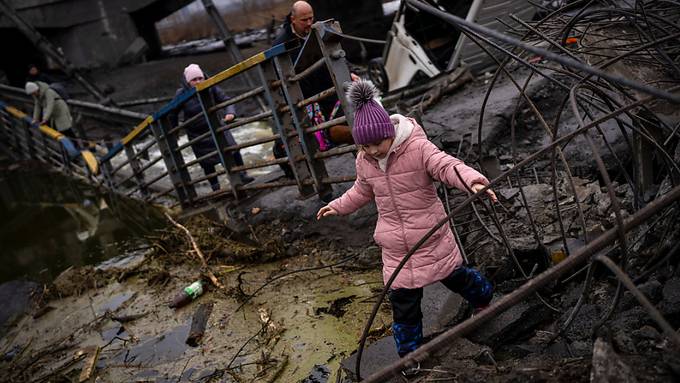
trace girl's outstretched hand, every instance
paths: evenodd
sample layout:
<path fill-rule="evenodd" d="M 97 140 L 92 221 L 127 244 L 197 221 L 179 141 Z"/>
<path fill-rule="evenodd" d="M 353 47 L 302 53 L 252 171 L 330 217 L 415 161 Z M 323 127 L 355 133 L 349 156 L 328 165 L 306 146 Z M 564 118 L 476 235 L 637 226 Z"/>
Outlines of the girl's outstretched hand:
<path fill-rule="evenodd" d="M 324 217 L 327 216 L 334 215 L 338 215 L 338 213 L 336 210 L 329 206 L 323 206 L 317 213 L 317 220 L 319 220 Z"/>
<path fill-rule="evenodd" d="M 492 202 L 496 203 L 498 200 L 496 195 L 492 189 L 487 189 L 486 192 L 488 196 L 492 201 Z M 472 192 L 476 193 L 485 187 L 485 185 L 477 183 L 471 186 Z"/>

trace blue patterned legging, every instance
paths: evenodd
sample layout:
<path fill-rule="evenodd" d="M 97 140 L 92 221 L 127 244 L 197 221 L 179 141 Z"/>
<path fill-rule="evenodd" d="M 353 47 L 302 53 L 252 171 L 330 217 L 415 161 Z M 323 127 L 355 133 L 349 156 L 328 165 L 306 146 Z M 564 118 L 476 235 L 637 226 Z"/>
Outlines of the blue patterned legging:
<path fill-rule="evenodd" d="M 399 355 L 402 357 L 418 348 L 422 343 L 422 319 L 421 302 L 423 294 L 423 288 L 412 289 L 390 289 L 389 296 L 393 312 L 393 333 Z M 493 293 L 493 286 L 478 270 L 466 267 L 460 267 L 452 272 L 449 276 L 440 281 L 450 290 L 461 295 L 465 299 L 475 308 L 486 306 L 491 300 Z"/>

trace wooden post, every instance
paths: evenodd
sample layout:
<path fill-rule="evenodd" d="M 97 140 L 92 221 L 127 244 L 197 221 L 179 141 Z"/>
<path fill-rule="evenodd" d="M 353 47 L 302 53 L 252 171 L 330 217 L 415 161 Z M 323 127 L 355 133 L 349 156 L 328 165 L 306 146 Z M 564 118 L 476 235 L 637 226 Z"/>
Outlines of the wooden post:
<path fill-rule="evenodd" d="M 200 305 L 195 312 L 193 316 L 189 334 L 185 342 L 188 345 L 192 347 L 197 347 L 201 342 L 205 333 L 207 322 L 209 318 L 213 308 L 214 302 L 208 302 Z"/>
<path fill-rule="evenodd" d="M 181 154 L 177 149 L 178 145 L 175 136 L 166 134 L 173 127 L 168 117 L 164 116 L 160 121 L 155 121 L 149 125 L 158 143 L 159 148 L 169 174 L 171 182 L 175 190 L 180 201 L 181 206 L 184 208 L 190 207 L 196 197 L 195 187 L 189 183 L 191 179 L 187 169 L 184 166 L 184 160 Z"/>

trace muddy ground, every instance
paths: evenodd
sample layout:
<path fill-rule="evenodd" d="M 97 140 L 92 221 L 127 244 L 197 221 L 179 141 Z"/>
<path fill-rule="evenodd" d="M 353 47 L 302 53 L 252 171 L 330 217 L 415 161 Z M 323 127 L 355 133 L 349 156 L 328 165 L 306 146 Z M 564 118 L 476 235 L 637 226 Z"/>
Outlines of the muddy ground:
<path fill-rule="evenodd" d="M 224 286 L 220 288 L 211 285 L 183 232 L 174 228 L 164 229 L 149 237 L 152 250 L 100 266 L 69 269 L 32 298 L 37 301 L 28 314 L 19 320 L 2 339 L 4 381 L 67 381 L 80 373 L 92 347 L 100 347 L 96 374 L 99 380 L 109 382 L 138 381 L 216 381 L 301 381 L 318 368 L 334 376 L 339 362 L 353 350 L 366 313 L 382 283 L 375 249 L 349 247 L 336 239 L 324 237 L 314 227 L 288 226 L 279 222 L 254 226 L 248 235 L 242 236 L 229 231 L 225 226 L 202 218 L 195 218 L 186 223 L 200 247 L 213 272 Z M 193 316 L 199 306 L 212 305 L 205 334 L 195 348 L 185 344 Z M 202 279 L 206 282 L 206 292 L 190 304 L 176 310 L 168 307 L 174 296 L 190 283 Z M 375 335 L 384 335 L 389 327 L 389 310 L 383 310 L 375 330 Z"/>

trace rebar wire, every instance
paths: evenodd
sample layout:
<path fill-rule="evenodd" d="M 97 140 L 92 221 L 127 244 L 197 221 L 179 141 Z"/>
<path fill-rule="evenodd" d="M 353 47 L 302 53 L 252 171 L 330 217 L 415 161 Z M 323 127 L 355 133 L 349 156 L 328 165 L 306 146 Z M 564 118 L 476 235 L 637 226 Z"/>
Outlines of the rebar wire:
<path fill-rule="evenodd" d="M 608 97 L 605 97 L 603 101 L 599 101 L 598 99 L 591 96 L 584 97 L 584 96 L 579 94 L 579 100 L 586 102 L 597 109 L 601 112 L 606 114 L 606 116 L 601 118 L 597 119 L 589 113 L 588 117 L 592 120 L 598 120 L 601 122 L 594 124 L 588 124 L 597 128 L 598 124 L 606 121 L 613 118 L 621 125 L 624 125 L 630 128 L 630 124 L 628 124 L 624 121 L 618 118 L 619 114 L 626 113 L 633 108 L 631 107 L 625 107 L 621 108 L 618 103 L 618 109 L 612 113 L 613 108 Z M 509 55 L 510 57 L 503 62 L 500 66 L 501 66 L 494 76 L 492 83 L 488 91 L 484 102 L 482 108 L 484 108 L 488 101 L 488 98 L 490 94 L 494 84 L 497 80 L 502 72 L 504 68 L 502 68 L 513 59 L 521 63 L 525 62 L 517 56 L 510 55 L 508 51 L 503 49 L 496 44 L 490 44 L 495 48 L 500 50 L 504 53 Z M 647 46 L 642 46 L 634 47 L 628 51 L 613 57 L 609 58 L 607 63 L 605 63 L 605 66 L 610 65 L 610 63 L 616 62 L 627 56 L 631 56 L 636 51 L 642 51 L 650 47 L 658 45 L 662 42 L 657 40 L 644 44 Z M 559 116 L 556 120 L 554 129 L 551 129 L 551 133 L 550 135 L 553 141 L 552 148 L 560 148 L 559 144 L 557 144 L 557 141 L 570 142 L 571 138 L 575 137 L 575 134 L 569 134 L 566 136 L 559 138 L 557 132 L 557 127 L 559 124 Z M 563 89 L 571 91 L 575 88 L 566 84 L 562 83 L 551 76 L 547 76 L 535 67 L 531 65 L 527 65 L 531 70 L 542 75 L 546 78 L 558 84 Z M 580 201 L 578 200 L 578 196 L 574 190 L 573 192 L 576 204 L 580 211 L 581 221 L 583 228 L 583 232 L 584 238 L 586 243 L 588 243 L 587 232 L 585 229 L 585 220 L 583 216 L 582 212 L 580 208 Z M 586 78 L 576 75 L 576 80 L 580 80 L 580 82 L 586 83 L 593 82 Z M 583 129 L 584 124 L 580 124 L 581 128 L 576 130 L 585 132 L 588 129 Z M 598 81 L 592 83 L 592 86 L 603 86 Z M 636 119 L 640 120 L 640 116 L 635 116 L 629 115 L 630 118 L 634 120 Z M 643 104 L 645 103 L 635 102 L 640 106 L 647 110 L 647 107 Z M 590 71 L 584 70 L 591 75 L 595 74 L 600 75 L 594 71 Z M 563 104 L 565 107 L 567 101 L 570 97 L 565 97 Z M 574 69 L 572 68 L 574 67 L 567 64 L 572 64 L 567 62 L 566 68 Z M 488 39 L 480 38 L 486 43 L 490 43 Z M 555 60 L 564 65 L 565 64 L 564 60 Z M 625 94 L 626 98 L 633 99 L 629 94 Z M 532 51 L 524 46 L 520 47 L 528 51 Z M 584 288 L 584 294 L 588 289 L 587 284 Z M 586 12 L 582 10 L 577 16 L 581 15 Z M 668 36 L 667 35 L 666 39 L 671 41 L 672 37 Z M 480 131 L 482 126 L 482 121 L 480 116 Z M 478 135 L 478 139 L 481 140 L 481 131 Z M 553 178 L 556 170 L 553 165 Z M 557 198 L 555 198 L 555 201 L 558 205 L 559 210 L 559 204 Z M 482 148 L 481 143 L 477 146 L 481 150 Z M 504 73 L 508 75 L 512 79 L 511 75 L 505 71 Z M 667 153 L 663 156 L 669 159 L 669 157 Z M 599 76 L 606 79 L 611 80 L 611 79 L 603 76 Z M 623 91 L 619 87 L 615 87 L 619 91 Z M 525 94 L 521 94 L 522 98 L 527 96 Z M 553 181 L 553 188 L 556 188 L 556 185 Z M 359 375 L 359 368 L 357 368 L 357 375 Z M 667 144 L 670 140 L 668 138 L 665 144 Z M 471 35 L 469 29 L 467 35 Z M 572 137 L 568 139 L 564 138 L 568 136 Z M 576 65 L 576 69 L 582 69 L 584 68 L 579 68 Z M 673 129 L 673 135 L 676 129 Z M 555 70 L 554 68 L 550 68 L 551 70 Z M 572 182 L 572 190 L 574 188 Z M 563 233 L 564 233 L 564 229 L 561 229 Z M 604 106 L 609 106 L 605 109 Z M 483 110 L 481 115 L 483 117 Z M 589 4 L 594 2 L 590 1 Z M 480 37 L 479 35 L 474 37 Z M 549 55 L 543 55 L 545 57 Z M 519 92 L 522 92 L 521 88 Z M 609 111 L 605 110 L 609 108 Z M 541 119 L 540 115 L 538 119 Z M 564 107 L 560 109 L 561 111 Z M 554 154 L 552 158 L 554 159 Z M 571 313 L 574 315 L 576 313 Z M 631 106 L 632 104 L 627 105 Z M 609 103 L 609 105 L 605 104 Z M 616 208 L 612 210 L 616 210 Z M 520 164 L 517 165 L 521 166 Z M 610 197 L 611 199 L 611 192 Z M 481 153 L 480 156 L 481 159 Z M 565 246 L 566 249 L 566 243 Z"/>
<path fill-rule="evenodd" d="M 616 227 L 619 237 L 619 247 L 622 249 L 623 255 L 621 262 L 625 270 L 629 256 L 626 236 L 623 230 L 623 219 L 621 213 L 622 209 L 613 187 L 610 177 L 603 160 L 589 133 L 589 131 L 583 134 L 594 157 L 598 169 L 602 178 L 605 182 L 616 221 Z M 609 309 L 606 313 L 595 326 L 595 330 L 602 325 L 610 318 L 619 302 L 622 291 L 621 282 L 618 282 L 615 294 L 614 299 Z M 585 123 L 578 109 L 578 104 L 575 97 L 577 91 L 581 84 L 577 84 L 570 93 L 570 100 L 572 111 L 577 119 L 579 126 L 583 126 Z"/>
<path fill-rule="evenodd" d="M 676 103 L 680 103 L 680 97 L 663 90 L 643 84 L 637 81 L 630 80 L 622 76 L 618 76 L 572 59 L 561 56 L 557 54 L 541 48 L 527 44 L 514 38 L 507 36 L 499 32 L 465 20 L 424 3 L 418 0 L 405 0 L 411 5 L 423 11 L 427 12 L 444 20 L 464 30 L 471 31 L 480 35 L 489 36 L 510 45 L 520 47 L 527 51 L 569 67 L 585 72 L 634 89 L 647 94 Z M 565 42 L 567 37 L 564 37 Z"/>
<path fill-rule="evenodd" d="M 616 275 L 617 279 L 628 289 L 664 332 L 669 339 L 675 343 L 676 347 L 680 348 L 680 334 L 666 321 L 658 310 L 654 306 L 636 286 L 626 273 L 613 262 L 609 257 L 599 255 L 594 257 L 595 260 L 603 264 Z"/>
<path fill-rule="evenodd" d="M 464 245 L 459 235 L 455 224 L 452 217 L 449 221 L 449 225 L 454 235 L 454 238 L 457 244 L 461 254 L 466 265 L 470 263 L 469 262 L 465 249 Z M 442 194 L 444 195 L 446 213 L 449 214 L 451 210 L 448 192 L 446 185 L 442 184 L 441 187 Z"/>
<path fill-rule="evenodd" d="M 550 144 L 533 153 L 521 161 L 515 166 L 502 173 L 482 189 L 462 202 L 434 226 L 407 252 L 386 283 L 379 297 L 374 306 L 367 322 L 364 328 L 357 353 L 356 372 L 357 377 L 360 379 L 360 371 L 361 359 L 369 331 L 385 296 L 399 272 L 400 272 L 413 254 L 443 225 L 452 217 L 453 217 L 475 200 L 486 194 L 486 190 L 498 184 L 517 171 L 550 151 L 557 146 L 569 141 L 576 136 L 581 134 L 601 123 L 651 100 L 653 96 L 648 96 L 638 101 L 631 103 L 561 137 L 555 140 Z"/>
<path fill-rule="evenodd" d="M 378 371 L 363 381 L 365 383 L 375 383 L 384 381 L 409 365 L 423 361 L 433 356 L 439 350 L 451 345 L 453 340 L 465 335 L 474 330 L 526 298 L 540 288 L 552 282 L 587 260 L 593 255 L 617 239 L 618 235 L 618 228 L 612 228 L 561 262 L 532 279 L 511 293 L 501 298 L 475 316 L 474 320 L 469 319 L 444 332 L 411 353 Z M 665 208 L 675 203 L 680 197 L 680 187 L 675 187 L 666 194 L 639 210 L 626 221 L 624 227 L 624 231 L 630 231 Z M 486 190 L 481 190 L 474 196 L 477 197 Z M 494 180 L 487 186 L 493 186 Z"/>
<path fill-rule="evenodd" d="M 524 279 L 529 281 L 530 277 L 526 272 L 521 265 L 514 252 L 511 246 L 508 238 L 499 220 L 492 204 L 490 209 L 482 199 L 478 202 L 481 203 L 493 221 L 502 238 L 504 246 L 507 251 L 509 256 L 513 261 Z M 538 291 L 535 294 L 538 299 L 547 307 L 551 310 L 559 313 L 562 311 L 549 304 Z M 465 183 L 457 168 L 454 168 L 455 173 L 459 180 L 466 188 L 469 194 L 475 194 Z M 474 202 L 470 205 L 474 207 Z M 532 270 L 531 274 L 533 274 Z"/>

